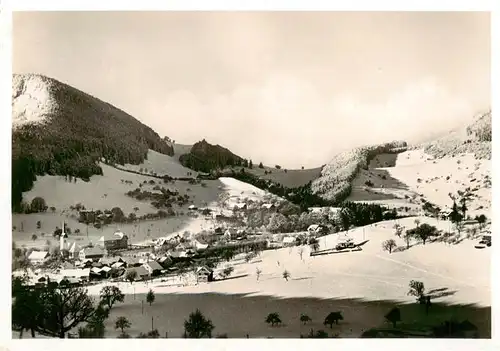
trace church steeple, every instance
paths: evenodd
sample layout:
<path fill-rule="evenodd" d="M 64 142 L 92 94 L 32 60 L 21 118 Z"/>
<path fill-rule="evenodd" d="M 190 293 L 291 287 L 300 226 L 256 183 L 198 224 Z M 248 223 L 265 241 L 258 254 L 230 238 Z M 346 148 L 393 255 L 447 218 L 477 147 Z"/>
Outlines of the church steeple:
<path fill-rule="evenodd" d="M 60 249 L 61 255 L 65 247 L 65 236 L 66 238 L 65 229 L 65 224 L 63 220 L 62 225 L 62 231 L 60 237 Z"/>

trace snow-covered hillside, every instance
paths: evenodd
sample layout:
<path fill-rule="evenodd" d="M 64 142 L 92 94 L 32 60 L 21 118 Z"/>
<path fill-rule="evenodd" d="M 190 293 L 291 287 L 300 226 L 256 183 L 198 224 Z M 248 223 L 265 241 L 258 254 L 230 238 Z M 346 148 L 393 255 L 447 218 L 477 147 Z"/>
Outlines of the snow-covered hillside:
<path fill-rule="evenodd" d="M 12 127 L 15 129 L 20 126 L 27 124 L 42 124 L 46 122 L 46 118 L 58 108 L 58 104 L 51 94 L 51 81 L 42 76 L 33 74 L 27 75 L 13 75 L 12 102 Z"/>

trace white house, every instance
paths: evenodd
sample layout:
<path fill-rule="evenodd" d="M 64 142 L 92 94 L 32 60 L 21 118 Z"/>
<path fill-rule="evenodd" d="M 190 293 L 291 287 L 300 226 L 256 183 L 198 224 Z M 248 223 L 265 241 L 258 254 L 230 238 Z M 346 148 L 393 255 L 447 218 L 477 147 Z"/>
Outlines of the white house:
<path fill-rule="evenodd" d="M 287 236 L 283 238 L 283 242 L 282 240 L 284 246 L 293 246 L 296 242 L 296 238 L 289 236 Z"/>
<path fill-rule="evenodd" d="M 197 206 L 193 205 L 191 205 L 187 208 L 190 210 L 197 210 L 198 209 Z"/>
<path fill-rule="evenodd" d="M 213 281 L 213 270 L 210 269 L 205 266 L 202 266 L 197 268 L 195 274 L 196 274 L 197 282 L 209 282 Z"/>
<path fill-rule="evenodd" d="M 68 251 L 69 253 L 69 257 L 73 259 L 78 259 L 79 257 L 79 253 L 82 249 L 80 245 L 76 244 L 76 242 L 74 242 L 70 247 Z"/>
<path fill-rule="evenodd" d="M 40 264 L 45 262 L 49 257 L 49 252 L 45 251 L 32 251 L 28 258 L 29 261 L 33 264 Z"/>

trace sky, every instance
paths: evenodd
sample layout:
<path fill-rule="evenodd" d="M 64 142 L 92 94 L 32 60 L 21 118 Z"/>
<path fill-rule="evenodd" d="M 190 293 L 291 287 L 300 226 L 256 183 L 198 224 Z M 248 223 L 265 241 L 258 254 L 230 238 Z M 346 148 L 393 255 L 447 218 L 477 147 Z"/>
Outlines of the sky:
<path fill-rule="evenodd" d="M 454 12 L 146 12 L 18 12 L 13 15 L 13 73 L 38 73 L 57 79 L 110 103 L 132 115 L 151 127 L 161 136 L 167 136 L 182 144 L 190 144 L 205 138 L 208 142 L 225 146 L 240 156 L 270 165 L 279 164 L 286 168 L 315 167 L 327 163 L 336 152 L 363 145 L 395 140 L 419 141 L 461 125 L 479 112 L 490 109 L 490 17 L 488 13 Z"/>

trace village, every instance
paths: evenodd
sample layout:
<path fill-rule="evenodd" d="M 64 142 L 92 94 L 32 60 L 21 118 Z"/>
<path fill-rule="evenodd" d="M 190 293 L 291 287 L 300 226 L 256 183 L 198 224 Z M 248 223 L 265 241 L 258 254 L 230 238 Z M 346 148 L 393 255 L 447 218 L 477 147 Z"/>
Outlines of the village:
<path fill-rule="evenodd" d="M 195 278 L 191 280 L 183 279 L 183 284 L 197 284 L 201 282 L 209 282 L 215 279 L 221 279 L 223 269 L 216 269 L 221 258 L 250 261 L 256 257 L 262 250 L 283 248 L 312 242 L 317 238 L 329 233 L 327 226 L 320 224 L 312 224 L 305 231 L 286 233 L 273 233 L 254 230 L 241 226 L 234 222 L 234 217 L 214 213 L 213 218 L 225 224 L 215 227 L 209 235 L 213 237 L 209 244 L 204 242 L 198 235 L 187 232 L 175 233 L 140 243 L 132 243 L 128 235 L 119 230 L 111 235 L 104 235 L 95 244 L 81 245 L 71 239 L 65 231 L 65 222 L 62 223 L 62 231 L 59 237 L 59 250 L 52 254 L 48 251 L 32 249 L 27 258 L 28 266 L 13 272 L 14 276 L 28 276 L 28 285 L 60 284 L 63 280 L 71 285 L 87 285 L 111 281 L 150 281 L 154 279 L 171 278 L 192 270 Z M 208 215 L 211 211 L 205 208 L 200 210 L 192 204 L 188 210 Z M 247 205 L 243 202 L 235 205 L 234 211 L 245 209 Z M 274 205 L 265 203 L 261 205 L 264 210 L 272 210 Z M 83 211 L 87 216 L 89 211 Z M 349 243 L 349 237 L 344 240 Z M 228 268 L 227 263 L 224 269 Z"/>

